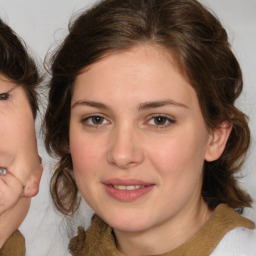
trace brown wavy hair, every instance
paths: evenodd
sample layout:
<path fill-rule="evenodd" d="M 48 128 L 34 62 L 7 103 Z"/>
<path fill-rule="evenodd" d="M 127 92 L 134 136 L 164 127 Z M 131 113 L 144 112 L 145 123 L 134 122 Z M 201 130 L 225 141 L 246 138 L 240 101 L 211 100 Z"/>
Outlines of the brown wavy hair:
<path fill-rule="evenodd" d="M 25 44 L 21 38 L 5 23 L 0 19 L 0 75 L 4 76 L 11 81 L 23 87 L 30 104 L 34 118 L 36 118 L 36 115 L 38 108 L 37 92 L 36 89 L 41 81 L 41 77 L 38 70 L 34 60 L 30 57 L 27 51 Z"/>
<path fill-rule="evenodd" d="M 57 156 L 59 160 L 51 181 L 51 195 L 58 210 L 65 214 L 72 214 L 77 208 L 79 203 L 77 187 L 73 177 L 72 160 L 69 150 L 69 130 L 70 108 L 73 84 L 80 71 L 85 67 L 112 53 L 128 50 L 138 45 L 145 44 L 158 45 L 169 51 L 176 60 L 178 67 L 196 91 L 205 122 L 209 129 L 215 129 L 224 121 L 230 122 L 233 127 L 224 152 L 218 160 L 211 162 L 205 162 L 204 176 L 202 194 L 210 209 L 214 209 L 219 203 L 224 203 L 233 208 L 243 209 L 243 207 L 250 206 L 251 197 L 241 189 L 235 176 L 242 164 L 249 146 L 250 136 L 246 115 L 236 108 L 234 104 L 242 90 L 243 84 L 241 70 L 238 62 L 231 50 L 226 31 L 216 17 L 196 0 L 105 0 L 84 12 L 70 25 L 68 35 L 59 48 L 52 56 L 52 64 L 51 68 L 52 76 L 49 86 L 49 103 L 45 118 L 46 137 L 45 142 L 48 152 Z"/>

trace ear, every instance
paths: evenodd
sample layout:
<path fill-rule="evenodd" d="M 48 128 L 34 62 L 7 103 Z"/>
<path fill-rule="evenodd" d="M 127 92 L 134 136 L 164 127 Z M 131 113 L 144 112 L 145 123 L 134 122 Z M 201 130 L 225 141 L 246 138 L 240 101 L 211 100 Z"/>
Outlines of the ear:
<path fill-rule="evenodd" d="M 29 198 L 33 197 L 37 195 L 39 191 L 39 186 L 42 173 L 43 169 L 42 165 L 41 168 L 41 169 L 31 176 L 29 180 L 27 182 L 25 187 L 24 188 L 24 196 Z"/>
<path fill-rule="evenodd" d="M 229 137 L 230 133 L 232 129 L 232 125 L 230 122 L 224 121 L 220 126 L 213 130 L 212 131 L 210 135 L 209 142 L 205 156 L 205 160 L 209 162 L 217 160 L 222 154 L 226 146 L 227 141 Z"/>

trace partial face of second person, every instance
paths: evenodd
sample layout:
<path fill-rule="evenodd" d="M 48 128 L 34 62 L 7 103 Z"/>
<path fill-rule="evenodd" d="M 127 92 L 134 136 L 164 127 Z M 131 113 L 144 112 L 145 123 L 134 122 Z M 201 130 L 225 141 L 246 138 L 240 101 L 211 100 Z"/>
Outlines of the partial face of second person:
<path fill-rule="evenodd" d="M 32 197 L 38 192 L 40 177 L 41 177 L 42 169 L 38 155 L 34 124 L 34 120 L 31 108 L 24 89 L 22 85 L 18 85 L 1 75 L 0 78 L 0 118 L 1 122 L 0 131 L 0 166 L 6 168 L 15 178 L 19 180 L 24 188 L 24 196 Z"/>
<path fill-rule="evenodd" d="M 195 90 L 179 71 L 172 56 L 160 47 L 142 45 L 127 51 L 113 54 L 106 57 L 86 68 L 75 80 L 71 104 L 70 135 L 70 148 L 72 157 L 75 179 L 82 196 L 98 215 L 114 228 L 116 234 L 124 232 L 171 232 L 167 227 L 171 227 L 175 230 L 185 230 L 196 225 L 200 226 L 200 212 L 204 209 L 206 218 L 211 214 L 201 196 L 201 191 L 204 160 L 212 161 L 217 159 L 223 151 L 225 137 L 220 144 L 222 133 L 208 131 L 204 121 Z"/>

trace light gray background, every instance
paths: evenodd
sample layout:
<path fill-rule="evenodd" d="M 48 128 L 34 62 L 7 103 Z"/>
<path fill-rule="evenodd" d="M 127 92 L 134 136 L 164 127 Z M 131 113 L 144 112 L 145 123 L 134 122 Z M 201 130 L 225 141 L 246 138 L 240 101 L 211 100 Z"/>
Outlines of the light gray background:
<path fill-rule="evenodd" d="M 256 135 L 256 115 L 255 106 L 256 88 L 255 84 L 256 80 L 256 0 L 200 0 L 212 9 L 223 23 L 229 34 L 231 44 L 234 51 L 241 64 L 244 75 L 244 80 L 245 84 L 242 96 L 239 100 L 238 106 L 250 116 L 250 126 L 252 134 L 252 143 L 248 157 L 243 169 L 241 182 L 256 201 L 256 145 L 255 141 Z M 97 1 L 93 0 L 0 0 L 0 17 L 12 27 L 25 41 L 32 50 L 33 54 L 37 56 L 39 63 L 41 63 L 50 47 L 54 47 L 66 35 L 68 22 L 73 13 L 78 13 L 81 8 L 85 8 Z M 54 164 L 54 160 L 49 158 L 45 151 L 41 137 L 40 130 L 40 120 L 37 120 L 37 124 L 39 151 L 43 158 L 44 170 L 39 195 L 32 200 L 30 212 L 21 227 L 21 230 L 26 238 L 28 256 L 58 256 L 69 255 L 66 249 L 69 237 L 73 235 L 76 229 L 72 229 L 79 224 L 88 225 L 91 213 L 87 206 L 83 205 L 81 210 L 77 217 L 77 221 L 65 220 L 55 211 L 51 203 L 49 195 L 49 180 Z M 256 222 L 256 211 L 253 209 L 247 209 L 244 214 Z"/>

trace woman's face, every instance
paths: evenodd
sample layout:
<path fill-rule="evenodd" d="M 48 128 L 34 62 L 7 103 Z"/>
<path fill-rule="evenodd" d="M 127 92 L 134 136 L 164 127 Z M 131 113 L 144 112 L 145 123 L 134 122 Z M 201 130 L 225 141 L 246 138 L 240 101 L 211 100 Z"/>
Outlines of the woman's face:
<path fill-rule="evenodd" d="M 201 195 L 201 191 L 204 160 L 209 157 L 209 152 L 212 136 L 207 129 L 201 112 L 195 90 L 181 74 L 175 65 L 173 59 L 165 50 L 151 46 L 140 46 L 129 51 L 117 53 L 106 57 L 95 63 L 78 76 L 75 82 L 71 105 L 70 132 L 70 146 L 76 183 L 82 195 L 95 212 L 116 230 L 133 232 L 147 230 L 158 227 L 165 223 L 182 220 L 194 209 L 204 204 Z"/>
<path fill-rule="evenodd" d="M 0 155 L 0 166 L 5 168 L 21 182 L 25 189 L 30 189 L 29 193 L 24 195 L 32 196 L 36 194 L 38 190 L 39 182 L 41 176 L 42 168 L 38 156 L 35 132 L 34 121 L 30 105 L 27 98 L 23 87 L 12 82 L 3 76 L 0 76 Z"/>

